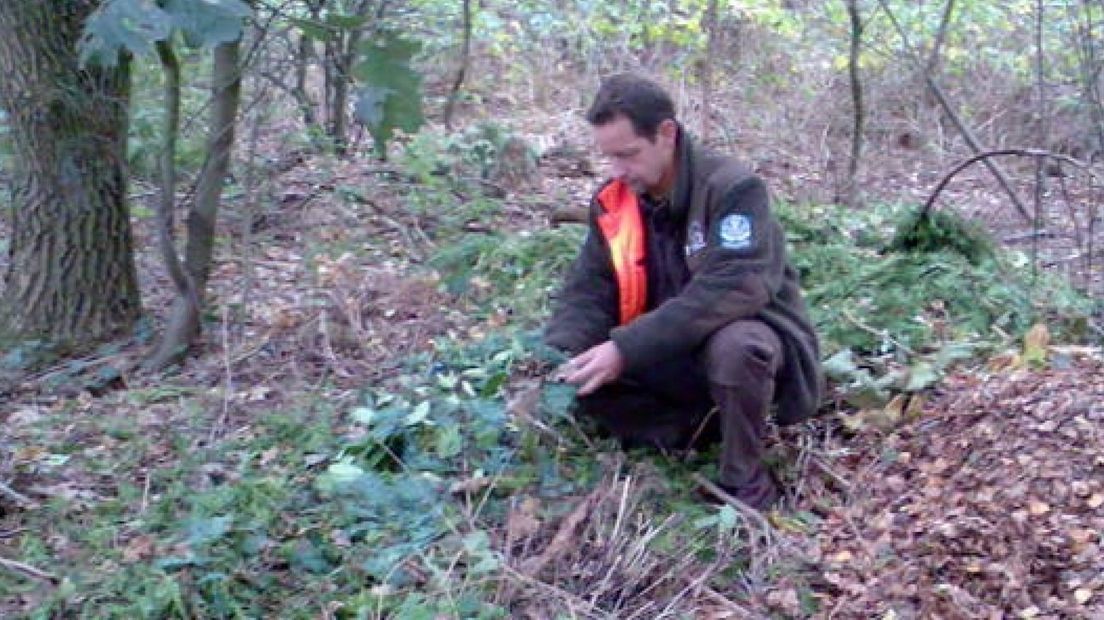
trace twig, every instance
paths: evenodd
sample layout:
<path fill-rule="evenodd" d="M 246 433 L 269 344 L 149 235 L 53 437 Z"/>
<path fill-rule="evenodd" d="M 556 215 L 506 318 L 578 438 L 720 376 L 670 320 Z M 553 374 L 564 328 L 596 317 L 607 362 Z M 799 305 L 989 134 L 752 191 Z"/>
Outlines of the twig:
<path fill-rule="evenodd" d="M 846 496 L 850 497 L 852 490 L 852 484 L 847 480 L 833 470 L 822 458 L 815 456 L 811 456 L 809 463 L 822 473 L 829 477 L 840 486 Z"/>
<path fill-rule="evenodd" d="M 842 308 L 841 312 L 845 319 L 851 322 L 857 327 L 875 336 L 886 339 L 910 356 L 917 356 L 916 352 L 896 339 L 889 335 L 888 330 L 878 330 L 864 323 L 850 313 L 846 308 Z"/>
<path fill-rule="evenodd" d="M 18 492 L 3 482 L 0 482 L 0 493 L 7 495 L 26 507 L 31 508 L 38 506 L 34 501 Z"/>
<path fill-rule="evenodd" d="M 587 518 L 592 510 L 603 500 L 608 490 L 602 486 L 598 486 L 562 520 L 558 529 L 551 542 L 539 556 L 525 560 L 520 567 L 521 572 L 530 575 L 537 575 L 543 568 L 573 547 L 572 542 L 578 528 Z"/>
<path fill-rule="evenodd" d="M 221 416 L 218 422 L 212 427 L 208 442 L 212 443 L 228 423 L 230 415 L 230 410 L 235 388 L 233 378 L 230 350 L 229 325 L 228 307 L 223 305 L 221 331 L 223 350 L 223 360 L 225 379 L 224 391 Z"/>
<path fill-rule="evenodd" d="M 576 606 L 583 610 L 589 610 L 594 607 L 587 601 L 576 595 L 553 584 L 548 583 L 528 575 L 523 572 L 508 565 L 504 565 L 503 568 L 509 575 L 521 581 L 526 583 L 548 591 L 552 594 L 572 603 Z"/>
<path fill-rule="evenodd" d="M 51 583 L 56 583 L 60 580 L 56 575 L 41 570 L 22 562 L 0 558 L 0 567 L 6 568 L 16 572 L 22 573 L 32 577 L 47 581 Z"/>
<path fill-rule="evenodd" d="M 717 415 L 718 411 L 718 407 L 712 407 L 703 418 L 698 425 L 686 446 L 682 461 L 688 462 L 692 453 L 691 449 L 693 448 L 713 417 Z"/>
<path fill-rule="evenodd" d="M 708 586 L 702 585 L 700 588 L 703 593 L 710 598 L 723 606 L 727 607 L 732 611 L 744 614 L 742 617 L 752 617 L 752 611 L 750 608 L 743 606 L 728 598 Z"/>
<path fill-rule="evenodd" d="M 692 477 L 694 481 L 707 491 L 739 511 L 747 520 L 755 522 L 763 531 L 764 535 L 769 541 L 773 528 L 770 524 L 759 511 L 742 501 L 736 498 L 700 474 L 696 473 Z"/>
<path fill-rule="evenodd" d="M 151 483 L 151 476 L 149 471 L 147 469 L 144 483 L 142 499 L 141 499 L 139 515 L 144 514 L 144 513 L 148 507 L 148 502 Z"/>

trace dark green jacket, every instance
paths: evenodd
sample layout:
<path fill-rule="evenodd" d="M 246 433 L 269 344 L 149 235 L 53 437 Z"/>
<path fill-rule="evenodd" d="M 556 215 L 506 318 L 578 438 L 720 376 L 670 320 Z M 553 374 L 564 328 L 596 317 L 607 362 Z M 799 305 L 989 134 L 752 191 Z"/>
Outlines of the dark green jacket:
<path fill-rule="evenodd" d="M 787 259 L 783 230 L 771 211 L 765 182 L 733 159 L 698 148 L 680 127 L 677 150 L 678 176 L 671 195 L 668 215 L 676 224 L 677 243 L 684 248 L 683 265 L 662 265 L 658 268 L 691 274 L 683 289 L 630 323 L 618 327 L 618 291 L 608 247 L 595 222 L 602 208 L 592 199 L 588 235 L 560 295 L 545 337 L 549 344 L 575 355 L 610 338 L 616 343 L 630 372 L 668 358 L 694 354 L 714 331 L 737 319 L 758 319 L 770 325 L 782 339 L 785 359 L 775 388 L 779 423 L 794 423 L 811 417 L 821 401 L 824 383 L 819 363 L 819 345 L 800 293 L 797 274 Z M 655 229 L 647 225 L 647 235 L 656 234 Z"/>

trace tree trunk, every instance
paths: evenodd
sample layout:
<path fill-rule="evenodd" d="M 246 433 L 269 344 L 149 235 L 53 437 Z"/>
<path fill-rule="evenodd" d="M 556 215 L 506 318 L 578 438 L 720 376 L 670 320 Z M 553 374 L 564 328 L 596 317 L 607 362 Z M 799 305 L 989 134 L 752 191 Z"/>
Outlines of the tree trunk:
<path fill-rule="evenodd" d="M 77 43 L 85 20 L 98 3 L 94 0 L 70 0 L 47 3 L 32 0 L 3 0 L 0 4 L 0 102 L 11 119 L 12 183 L 10 264 L 0 302 L 0 338 L 7 340 L 43 339 L 54 342 L 81 345 L 113 336 L 132 327 L 141 310 L 126 194 L 125 153 L 128 127 L 129 71 L 124 59 L 114 68 L 78 67 Z"/>
<path fill-rule="evenodd" d="M 200 332 L 200 309 L 203 304 L 212 259 L 218 209 L 229 166 L 234 137 L 235 123 L 240 101 L 241 79 L 239 61 L 239 42 L 218 45 L 214 52 L 212 87 L 213 92 L 207 158 L 197 184 L 195 201 L 187 220 L 187 240 L 184 265 L 195 291 L 195 300 L 178 295 L 174 302 L 170 319 L 158 349 L 146 364 L 150 367 L 158 368 L 177 362 L 181 359 Z"/>
<path fill-rule="evenodd" d="M 859 67 L 863 28 L 862 20 L 856 0 L 847 0 L 847 8 L 851 28 L 848 66 L 851 89 L 853 116 L 851 149 L 849 158 L 848 173 L 844 195 L 846 203 L 853 208 L 859 206 L 860 196 L 858 185 L 858 178 L 861 161 L 863 140 L 864 112 L 861 81 Z"/>
<path fill-rule="evenodd" d="M 445 107 L 443 115 L 443 122 L 448 132 L 453 130 L 452 122 L 454 109 L 470 63 L 471 47 L 472 19 L 471 0 L 462 0 L 462 46 L 460 64 L 448 98 Z"/>
<path fill-rule="evenodd" d="M 342 158 L 348 153 L 348 130 L 349 112 L 348 107 L 353 65 L 356 60 L 361 39 L 364 32 L 365 24 L 342 33 L 335 41 L 336 48 L 333 54 L 334 78 L 331 117 L 331 133 L 335 154 Z M 362 0 L 353 8 L 352 17 L 366 17 L 372 5 L 371 0 Z M 385 3 L 381 3 L 380 11 L 382 11 Z"/>
<path fill-rule="evenodd" d="M 314 55 L 314 45 L 312 39 L 304 34 L 300 34 L 298 42 L 295 73 L 296 81 L 292 93 L 300 110 L 304 125 L 310 132 L 316 127 L 315 106 L 307 91 L 307 75 L 309 62 Z"/>
<path fill-rule="evenodd" d="M 701 25 L 706 34 L 707 42 L 705 53 L 701 67 L 701 89 L 702 99 L 701 108 L 702 112 L 700 132 L 702 144 L 708 144 L 711 139 L 711 127 L 713 84 L 713 63 L 717 54 L 718 36 L 717 28 L 718 14 L 718 0 L 709 0 L 706 10 L 703 15 Z"/>

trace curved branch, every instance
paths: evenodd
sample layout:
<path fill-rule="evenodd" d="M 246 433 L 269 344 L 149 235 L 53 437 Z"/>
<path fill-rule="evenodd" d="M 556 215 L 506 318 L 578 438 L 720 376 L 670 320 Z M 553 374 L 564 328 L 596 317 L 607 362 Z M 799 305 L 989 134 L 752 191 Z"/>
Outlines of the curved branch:
<path fill-rule="evenodd" d="M 158 207 L 158 238 L 160 250 L 171 279 L 180 296 L 194 304 L 198 305 L 193 284 L 185 271 L 175 247 L 174 234 L 175 187 L 176 183 L 175 156 L 177 138 L 179 134 L 181 89 L 180 84 L 180 67 L 178 59 L 168 41 L 157 41 L 156 48 L 165 76 L 164 102 L 165 110 L 163 145 L 160 156 L 161 192 Z"/>
<path fill-rule="evenodd" d="M 1017 156 L 1046 157 L 1065 162 L 1085 171 L 1096 180 L 1101 180 L 1089 165 L 1070 156 L 1039 149 L 1016 148 L 985 151 L 971 157 L 958 165 L 947 174 L 943 178 L 933 191 L 923 206 L 920 212 L 920 218 L 926 217 L 939 194 L 956 175 L 975 163 L 992 157 L 1013 155 Z"/>
<path fill-rule="evenodd" d="M 946 94 L 932 75 L 923 64 L 922 59 L 909 40 L 907 33 L 888 6 L 887 0 L 877 0 L 897 32 L 912 62 L 921 73 L 929 89 L 970 148 L 977 154 L 982 154 L 985 150 L 957 111 L 951 104 Z M 1004 171 L 986 157 L 980 157 L 1006 193 L 1017 210 L 1026 221 L 1032 221 L 1031 215 L 1013 188 Z"/>

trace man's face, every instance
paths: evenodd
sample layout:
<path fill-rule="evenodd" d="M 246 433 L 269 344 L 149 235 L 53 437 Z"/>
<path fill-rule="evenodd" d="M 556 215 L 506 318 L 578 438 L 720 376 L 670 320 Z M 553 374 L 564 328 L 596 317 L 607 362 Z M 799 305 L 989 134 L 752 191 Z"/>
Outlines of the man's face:
<path fill-rule="evenodd" d="M 659 126 L 654 141 L 636 134 L 631 122 L 627 117 L 619 115 L 610 121 L 592 128 L 595 141 L 600 152 L 610 160 L 610 177 L 626 182 L 636 194 L 652 193 L 657 195 L 667 191 L 674 179 L 674 155 L 677 126 L 672 120 L 664 120 Z"/>

